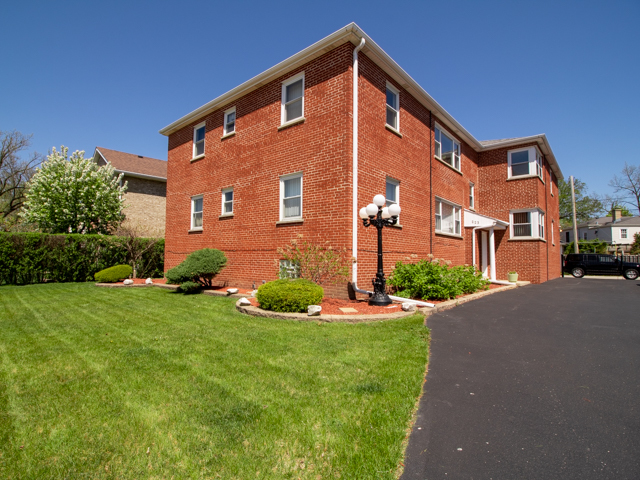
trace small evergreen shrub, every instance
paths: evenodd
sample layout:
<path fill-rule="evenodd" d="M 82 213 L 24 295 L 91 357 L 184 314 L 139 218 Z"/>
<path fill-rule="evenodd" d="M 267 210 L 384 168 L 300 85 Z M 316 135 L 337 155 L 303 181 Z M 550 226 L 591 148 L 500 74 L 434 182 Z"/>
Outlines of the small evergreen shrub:
<path fill-rule="evenodd" d="M 213 279 L 226 264 L 227 258 L 221 250 L 205 248 L 194 252 L 187 256 L 185 260 L 177 266 L 167 271 L 166 276 L 169 283 L 182 285 L 188 283 L 197 283 L 201 287 L 211 287 Z"/>
<path fill-rule="evenodd" d="M 197 293 L 201 288 L 201 284 L 197 282 L 187 281 L 188 282 L 181 283 L 179 289 L 182 293 L 189 294 Z"/>
<path fill-rule="evenodd" d="M 118 265 L 105 269 L 95 273 L 94 277 L 97 283 L 114 283 L 127 278 L 131 275 L 132 271 L 132 267 L 129 265 Z"/>
<path fill-rule="evenodd" d="M 422 260 L 416 263 L 408 263 L 398 262 L 388 280 L 389 285 L 394 286 L 398 291 L 396 295 L 405 298 L 417 298 L 425 300 L 440 300 L 454 298 L 460 295 L 487 289 L 490 282 L 482 277 L 482 273 L 473 266 L 449 266 L 451 262 L 445 262 L 440 259 L 431 259 L 429 260 Z"/>
<path fill-rule="evenodd" d="M 319 305 L 324 296 L 323 288 L 313 282 L 303 279 L 281 279 L 264 284 L 259 287 L 256 296 L 261 308 L 278 312 L 306 312 L 309 305 Z"/>

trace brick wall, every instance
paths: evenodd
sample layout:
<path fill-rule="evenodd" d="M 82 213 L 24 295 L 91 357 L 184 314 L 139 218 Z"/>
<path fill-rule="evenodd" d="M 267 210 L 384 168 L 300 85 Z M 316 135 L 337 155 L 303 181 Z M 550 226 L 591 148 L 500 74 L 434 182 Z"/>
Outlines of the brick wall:
<path fill-rule="evenodd" d="M 164 236 L 165 228 L 166 206 L 166 183 L 151 180 L 125 176 L 122 180 L 127 182 L 127 190 L 125 194 L 125 208 L 123 212 L 128 220 L 140 226 L 150 234 Z"/>

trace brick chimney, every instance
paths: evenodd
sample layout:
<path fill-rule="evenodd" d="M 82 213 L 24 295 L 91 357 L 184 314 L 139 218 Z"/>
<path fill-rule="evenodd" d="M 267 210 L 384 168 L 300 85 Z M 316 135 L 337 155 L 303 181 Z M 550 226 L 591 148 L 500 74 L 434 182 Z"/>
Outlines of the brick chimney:
<path fill-rule="evenodd" d="M 621 220 L 622 215 L 622 210 L 617 208 L 612 210 L 612 223 L 614 223 Z"/>

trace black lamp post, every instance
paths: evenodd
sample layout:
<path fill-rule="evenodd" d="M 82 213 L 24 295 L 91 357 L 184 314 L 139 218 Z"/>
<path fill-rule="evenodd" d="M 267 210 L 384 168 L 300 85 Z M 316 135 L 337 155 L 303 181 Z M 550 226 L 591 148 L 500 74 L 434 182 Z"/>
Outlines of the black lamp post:
<path fill-rule="evenodd" d="M 388 207 L 383 207 L 387 201 L 384 196 L 379 194 L 374 197 L 373 203 L 361 209 L 359 213 L 365 227 L 374 226 L 377 228 L 378 238 L 378 261 L 376 277 L 372 282 L 374 288 L 374 292 L 369 301 L 369 305 L 382 306 L 390 305 L 392 301 L 386 293 L 385 289 L 386 283 L 383 267 L 382 234 L 383 227 L 389 227 L 397 223 L 397 218 L 400 213 L 401 209 L 399 205 L 393 204 Z"/>

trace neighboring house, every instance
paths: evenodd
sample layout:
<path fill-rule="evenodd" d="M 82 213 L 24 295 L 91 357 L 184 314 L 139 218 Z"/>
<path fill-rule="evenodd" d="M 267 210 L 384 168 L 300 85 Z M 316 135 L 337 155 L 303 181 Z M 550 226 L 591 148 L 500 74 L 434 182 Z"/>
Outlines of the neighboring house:
<path fill-rule="evenodd" d="M 415 254 L 421 260 L 431 254 L 459 265 L 475 263 L 490 279 L 506 279 L 508 270 L 517 270 L 520 279 L 538 283 L 560 276 L 559 216 L 557 182 L 563 176 L 545 135 L 479 142 L 356 25 L 349 25 L 160 130 L 168 139 L 168 178 L 165 265 L 168 269 L 182 261 L 189 252 L 206 247 L 222 249 L 229 260 L 219 279 L 240 287 L 249 287 L 277 277 L 278 249 L 300 234 L 306 239 L 345 249 L 358 261 L 352 266 L 352 278 L 359 288 L 370 289 L 377 262 L 377 238 L 375 228 L 364 229 L 358 211 L 372 201 L 374 194 L 385 193 L 388 203 L 398 202 L 402 209 L 398 226 L 383 230 L 384 271 L 388 276 L 396 262 Z M 344 284 L 336 294 L 347 294 Z"/>
<path fill-rule="evenodd" d="M 610 244 L 609 251 L 614 252 L 625 253 L 629 251 L 632 243 L 634 242 L 634 235 L 640 232 L 640 216 L 626 217 L 621 215 L 621 210 L 617 210 L 612 211 L 612 216 L 596 218 L 584 223 L 577 225 L 578 231 L 578 236 L 580 240 L 599 240 L 604 241 Z M 569 227 L 561 232 L 561 241 L 563 245 L 573 242 L 573 229 Z"/>
<path fill-rule="evenodd" d="M 115 168 L 117 174 L 123 173 L 122 183 L 127 182 L 127 190 L 125 194 L 125 208 L 123 212 L 127 220 L 138 225 L 151 234 L 157 234 L 164 235 L 165 228 L 166 204 L 167 162 L 162 160 L 117 151 L 96 146 L 94 157 L 99 166 L 109 163 Z"/>

